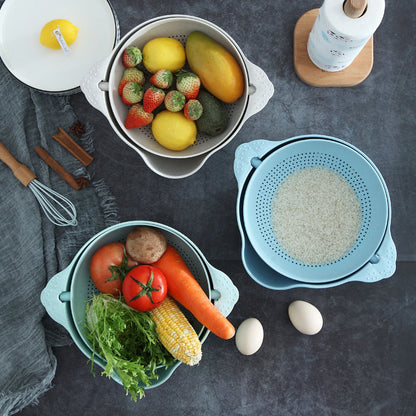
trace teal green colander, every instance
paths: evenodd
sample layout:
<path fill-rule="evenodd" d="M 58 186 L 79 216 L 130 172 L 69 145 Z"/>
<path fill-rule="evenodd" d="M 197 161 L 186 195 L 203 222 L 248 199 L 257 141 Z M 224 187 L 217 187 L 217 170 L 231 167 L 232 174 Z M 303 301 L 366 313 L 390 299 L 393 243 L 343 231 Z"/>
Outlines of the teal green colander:
<path fill-rule="evenodd" d="M 86 337 L 85 312 L 87 301 L 98 292 L 90 278 L 89 267 L 90 260 L 95 251 L 106 244 L 118 241 L 124 241 L 131 230 L 138 226 L 148 226 L 158 228 L 165 236 L 169 244 L 176 248 L 207 295 L 221 312 L 226 316 L 230 313 L 238 299 L 238 291 L 228 276 L 221 271 L 215 268 L 209 263 L 195 244 L 183 234 L 172 228 L 163 224 L 150 221 L 138 221 L 125 222 L 112 226 L 102 231 L 88 241 L 77 254 L 69 266 L 51 279 L 41 294 L 41 301 L 49 315 L 56 321 L 66 328 L 79 348 L 89 359 L 93 355 L 90 343 Z M 157 368 L 159 378 L 152 381 L 151 386 L 142 386 L 146 388 L 152 388 L 158 386 L 167 380 L 180 363 L 178 360 L 174 365 L 166 369 L 163 365 Z M 198 334 L 200 341 L 204 342 L 210 332 L 187 311 L 183 311 Z M 96 354 L 93 361 L 103 369 L 107 362 Z M 111 377 L 117 382 L 121 384 L 121 380 L 115 372 Z"/>
<path fill-rule="evenodd" d="M 86 336 L 85 323 L 85 313 L 86 301 L 92 298 L 98 292 L 90 277 L 89 267 L 92 255 L 101 247 L 112 242 L 125 241 L 129 232 L 137 226 L 132 223 L 128 223 L 114 228 L 94 241 L 83 253 L 76 265 L 71 282 L 70 290 L 71 294 L 71 309 L 73 320 L 84 343 L 90 345 Z M 211 297 L 211 290 L 210 277 L 205 265 L 195 252 L 178 234 L 170 229 L 159 224 L 151 225 L 160 229 L 165 236 L 169 244 L 176 248 L 193 274 L 197 279 L 206 294 Z M 206 336 L 203 326 L 190 315 L 188 317 L 201 339 L 205 340 Z"/>
<path fill-rule="evenodd" d="M 301 282 L 316 283 L 332 282 L 350 275 L 358 270 L 371 260 L 377 263 L 376 252 L 385 235 L 389 216 L 389 207 L 384 184 L 381 175 L 373 163 L 360 151 L 344 142 L 323 137 L 317 138 L 310 137 L 291 141 L 275 148 L 262 158 L 253 158 L 251 161 L 254 171 L 248 182 L 244 192 L 242 209 L 244 226 L 249 240 L 259 257 L 271 268 L 284 276 Z M 324 264 L 307 264 L 290 257 L 279 245 L 272 227 L 272 202 L 279 184 L 288 176 L 298 169 L 319 166 L 331 169 L 345 178 L 357 194 L 361 207 L 362 220 L 360 232 L 354 245 L 344 256 L 332 262 Z"/>

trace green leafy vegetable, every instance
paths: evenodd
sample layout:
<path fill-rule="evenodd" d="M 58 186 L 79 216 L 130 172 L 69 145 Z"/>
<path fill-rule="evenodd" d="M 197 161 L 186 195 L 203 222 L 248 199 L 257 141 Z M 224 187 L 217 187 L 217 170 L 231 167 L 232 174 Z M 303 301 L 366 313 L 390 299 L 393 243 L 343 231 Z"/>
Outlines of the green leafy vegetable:
<path fill-rule="evenodd" d="M 136 311 L 124 303 L 111 295 L 101 293 L 94 296 L 86 306 L 86 325 L 88 329 L 86 335 L 93 349 L 92 362 L 96 353 L 108 362 L 103 373 L 110 377 L 115 370 L 126 391 L 126 395 L 130 394 L 132 399 L 136 401 L 139 394 L 141 399 L 144 395 L 144 386 L 149 386 L 152 379 L 158 379 L 156 371 L 157 366 L 168 366 L 173 364 L 174 360 L 158 339 L 155 329 L 155 324 L 148 313 Z M 138 384 L 142 382 L 142 387 Z"/>

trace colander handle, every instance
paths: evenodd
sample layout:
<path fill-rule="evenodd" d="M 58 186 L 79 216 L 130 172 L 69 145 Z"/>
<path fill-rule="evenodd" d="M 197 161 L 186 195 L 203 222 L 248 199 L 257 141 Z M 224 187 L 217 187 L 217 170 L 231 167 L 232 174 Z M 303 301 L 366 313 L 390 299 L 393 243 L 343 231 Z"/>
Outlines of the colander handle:
<path fill-rule="evenodd" d="M 58 323 L 65 327 L 70 332 L 70 319 L 68 312 L 67 302 L 69 293 L 67 290 L 72 267 L 72 263 L 68 267 L 52 277 L 41 293 L 41 302 L 49 316 Z"/>
<path fill-rule="evenodd" d="M 107 110 L 106 103 L 105 94 L 108 89 L 108 82 L 105 81 L 106 70 L 107 70 L 109 63 L 109 57 L 96 63 L 89 71 L 86 76 L 82 79 L 80 87 L 85 96 L 87 100 L 91 105 L 102 113 L 109 119 L 109 114 Z"/>
<path fill-rule="evenodd" d="M 211 292 L 211 296 L 214 301 L 214 303 L 217 308 L 224 316 L 228 316 L 231 312 L 239 297 L 239 292 L 238 290 L 231 280 L 226 274 L 210 265 L 208 265 L 213 283 L 213 287 Z"/>
<path fill-rule="evenodd" d="M 251 62 L 246 58 L 245 60 L 249 76 L 249 95 L 247 108 L 246 112 L 244 116 L 243 122 L 253 115 L 261 111 L 267 104 L 270 99 L 274 93 L 274 87 L 266 74 L 262 69 Z"/>
<path fill-rule="evenodd" d="M 241 144 L 237 148 L 235 152 L 234 169 L 234 173 L 238 183 L 239 188 L 241 189 L 247 177 L 253 168 L 257 167 L 255 161 L 258 160 L 265 154 L 272 149 L 280 144 L 282 142 L 277 141 L 259 140 L 255 140 L 250 142 Z"/>
<path fill-rule="evenodd" d="M 365 266 L 347 280 L 349 281 L 355 281 L 371 283 L 390 277 L 395 273 L 396 267 L 397 252 L 396 247 L 391 236 L 391 232 L 389 227 L 382 243 L 373 259 L 377 260 L 370 260 L 366 266 Z"/>

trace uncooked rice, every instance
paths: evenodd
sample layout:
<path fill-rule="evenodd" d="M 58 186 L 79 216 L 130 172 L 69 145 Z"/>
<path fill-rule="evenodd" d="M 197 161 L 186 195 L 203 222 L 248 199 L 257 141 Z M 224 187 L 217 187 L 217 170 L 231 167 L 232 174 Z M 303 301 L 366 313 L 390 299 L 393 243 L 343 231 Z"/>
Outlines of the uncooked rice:
<path fill-rule="evenodd" d="M 361 209 L 360 202 L 355 192 L 348 182 L 340 175 L 331 169 L 319 166 L 298 169 L 279 184 L 272 203 L 272 224 L 279 246 L 291 257 L 298 261 L 308 264 L 314 265 L 331 263 L 341 258 L 352 248 L 359 234 L 361 226 Z"/>

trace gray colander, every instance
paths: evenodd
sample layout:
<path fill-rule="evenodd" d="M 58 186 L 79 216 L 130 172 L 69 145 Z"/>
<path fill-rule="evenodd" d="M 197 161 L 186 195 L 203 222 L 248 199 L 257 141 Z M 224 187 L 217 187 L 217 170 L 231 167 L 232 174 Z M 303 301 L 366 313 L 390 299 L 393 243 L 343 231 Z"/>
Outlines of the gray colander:
<path fill-rule="evenodd" d="M 238 290 L 224 273 L 210 265 L 200 251 L 190 239 L 174 229 L 163 224 L 147 221 L 129 221 L 112 226 L 99 233 L 86 243 L 67 268 L 53 277 L 41 294 L 41 301 L 50 316 L 68 330 L 77 345 L 89 359 L 92 354 L 91 346 L 86 336 L 85 319 L 85 311 L 87 302 L 94 294 L 98 293 L 90 277 L 89 266 L 92 255 L 101 247 L 111 242 L 124 241 L 131 230 L 140 225 L 155 227 L 162 231 L 169 243 L 176 248 L 199 283 L 209 298 L 213 300 L 216 307 L 226 316 L 230 313 L 238 299 Z M 163 366 L 158 368 L 159 380 L 152 380 L 152 385 L 146 388 L 156 387 L 167 380 L 180 363 L 179 362 L 165 370 Z M 204 342 L 209 333 L 187 310 L 183 311 L 193 326 L 202 342 Z M 105 362 L 100 356 L 95 356 L 93 361 L 104 369 Z M 114 373 L 112 378 L 121 384 L 118 374 Z"/>
<path fill-rule="evenodd" d="M 380 173 L 372 162 L 361 151 L 341 140 L 325 136 L 301 136 L 282 142 L 270 142 L 267 153 L 260 151 L 256 157 L 256 144 L 251 145 L 247 150 L 252 153 L 248 161 L 250 172 L 241 193 L 242 226 L 253 249 L 267 266 L 281 275 L 301 282 L 314 283 L 324 283 L 336 281 L 352 274 L 369 262 L 378 263 L 377 250 L 385 236 L 390 215 L 390 202 L 385 184 Z M 279 246 L 272 228 L 271 212 L 272 202 L 278 185 L 289 175 L 299 168 L 321 166 L 335 171 L 345 178 L 355 191 L 361 204 L 362 223 L 359 235 L 353 247 L 341 258 L 331 263 L 314 265 L 302 263 L 291 257 Z M 241 174 L 239 165 L 240 161 L 236 160 L 235 168 L 237 179 Z M 258 141 L 258 147 L 262 148 L 262 141 Z M 246 160 L 239 151 L 239 156 Z"/>

